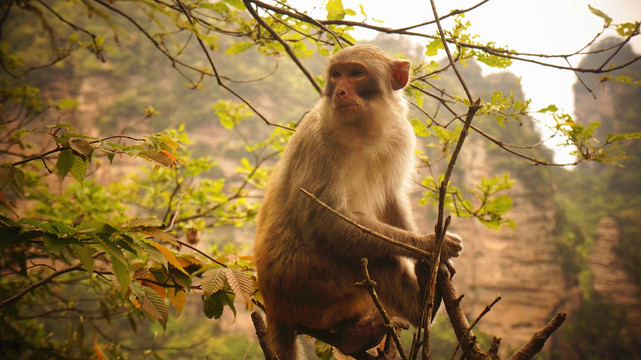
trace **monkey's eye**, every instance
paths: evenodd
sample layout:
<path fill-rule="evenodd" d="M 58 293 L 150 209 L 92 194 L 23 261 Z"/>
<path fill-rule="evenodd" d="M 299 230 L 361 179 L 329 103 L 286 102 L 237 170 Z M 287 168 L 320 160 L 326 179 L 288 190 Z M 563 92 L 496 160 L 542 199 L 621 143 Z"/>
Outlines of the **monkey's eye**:
<path fill-rule="evenodd" d="M 330 75 L 333 78 L 338 78 L 342 75 L 341 74 L 339 71 L 335 70 L 331 72 Z"/>
<path fill-rule="evenodd" d="M 351 70 L 350 75 L 353 77 L 359 77 L 363 75 L 363 71 L 360 69 L 356 68 Z"/>

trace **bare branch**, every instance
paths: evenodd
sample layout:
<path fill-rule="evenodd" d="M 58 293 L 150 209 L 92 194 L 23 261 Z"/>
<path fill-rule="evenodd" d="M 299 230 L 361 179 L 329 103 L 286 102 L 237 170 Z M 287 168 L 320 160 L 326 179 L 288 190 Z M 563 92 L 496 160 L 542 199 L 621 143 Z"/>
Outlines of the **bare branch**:
<path fill-rule="evenodd" d="M 26 287 L 16 294 L 5 299 L 0 302 L 0 309 L 6 306 L 19 300 L 27 294 L 35 289 L 48 283 L 57 277 L 66 273 L 74 271 L 81 270 L 83 266 L 82 263 L 78 263 L 78 264 L 56 271 L 51 274 L 47 277 L 30 285 Z M 99 251 L 91 256 L 92 258 L 96 258 L 106 253 L 103 251 Z"/>
<path fill-rule="evenodd" d="M 265 356 L 266 360 L 278 360 L 278 357 L 272 348 L 268 337 L 267 328 L 264 321 L 262 315 L 257 311 L 251 312 L 251 316 L 261 348 Z"/>
<path fill-rule="evenodd" d="M 302 192 L 320 205 L 324 208 L 337 216 L 348 223 L 356 227 L 362 231 L 383 240 L 403 248 L 417 253 L 429 259 L 433 258 L 432 254 L 423 250 L 404 243 L 398 241 L 388 237 L 375 231 L 361 225 L 350 219 L 344 215 L 335 210 L 328 205 L 323 202 L 314 195 L 310 193 L 301 187 L 300 191 Z"/>
<path fill-rule="evenodd" d="M 567 317 L 567 313 L 558 313 L 542 330 L 534 334 L 531 340 L 529 341 L 508 359 L 511 360 L 528 360 L 533 358 L 543 347 L 548 338 L 560 327 Z"/>

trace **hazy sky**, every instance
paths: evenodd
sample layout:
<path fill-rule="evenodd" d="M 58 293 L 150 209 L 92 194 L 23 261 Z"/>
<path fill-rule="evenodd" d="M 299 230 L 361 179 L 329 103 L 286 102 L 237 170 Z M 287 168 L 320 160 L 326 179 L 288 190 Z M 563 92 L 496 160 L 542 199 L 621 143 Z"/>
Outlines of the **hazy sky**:
<path fill-rule="evenodd" d="M 470 31 L 480 35 L 479 42 L 493 41 L 499 46 L 507 45 L 511 49 L 523 52 L 555 54 L 565 54 L 574 52 L 590 41 L 603 25 L 603 20 L 590 12 L 588 4 L 602 11 L 612 17 L 614 23 L 641 21 L 641 0 L 490 0 L 489 2 L 465 15 L 471 23 Z M 572 114 L 574 110 L 572 87 L 577 78 L 571 71 L 561 71 L 521 62 L 515 62 L 508 70 L 522 77 L 522 85 L 527 97 L 532 98 L 532 109 L 537 110 L 553 103 Z M 379 1 L 343 0 L 344 6 L 359 11 L 358 4 L 363 4 L 367 17 L 383 21 L 382 26 L 393 27 L 402 27 L 431 20 L 433 16 L 429 0 L 383 0 Z M 437 10 L 441 16 L 448 13 L 453 9 L 467 9 L 481 0 L 436 0 Z M 322 17 L 326 14 L 322 9 L 322 1 L 295 1 L 290 1 L 301 9 L 313 9 L 315 5 L 319 11 L 311 15 Z M 637 39 L 633 44 L 635 51 L 641 53 L 641 39 Z M 376 34 L 360 31 L 354 35 L 367 38 Z M 422 30 L 430 34 L 437 30 L 434 26 Z M 574 57 L 571 65 L 578 65 L 580 58 Z M 421 44 L 426 43 L 425 39 L 414 38 Z M 449 28 L 453 22 L 444 22 L 444 27 Z"/>

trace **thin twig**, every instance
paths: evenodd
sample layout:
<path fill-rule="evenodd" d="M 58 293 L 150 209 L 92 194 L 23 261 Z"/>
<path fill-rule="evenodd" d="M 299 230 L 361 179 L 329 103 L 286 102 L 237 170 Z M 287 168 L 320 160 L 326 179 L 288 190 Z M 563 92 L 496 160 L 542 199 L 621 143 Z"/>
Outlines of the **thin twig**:
<path fill-rule="evenodd" d="M 66 273 L 82 269 L 83 265 L 81 261 L 80 263 L 70 267 L 56 271 L 47 277 L 26 287 L 22 290 L 16 294 L 0 302 L 0 309 L 6 306 L 19 300 L 27 294 L 32 291 L 39 287 L 44 285 L 51 281 L 55 278 Z M 100 251 L 90 256 L 94 259 L 106 253 L 104 251 Z"/>
<path fill-rule="evenodd" d="M 315 196 L 304 189 L 300 187 L 300 191 L 302 192 L 320 205 L 324 208 L 337 216 L 348 223 L 356 227 L 362 231 L 378 238 L 382 240 L 386 241 L 395 245 L 419 254 L 429 259 L 433 257 L 432 253 L 423 250 L 399 241 L 395 240 L 391 238 L 366 227 L 354 221 L 330 207 Z"/>
<path fill-rule="evenodd" d="M 368 269 L 368 259 L 366 258 L 361 259 L 361 264 L 363 268 L 363 273 L 365 277 L 364 281 L 356 283 L 356 286 L 365 288 L 368 292 L 382 317 L 385 322 L 385 325 L 388 329 L 388 336 L 392 336 L 400 356 L 403 360 L 407 360 L 407 356 L 406 356 L 399 338 L 398 339 L 397 330 L 380 301 L 375 288 L 376 282 L 371 279 Z"/>
<path fill-rule="evenodd" d="M 488 313 L 497 302 L 501 300 L 501 296 L 497 296 L 493 302 L 485 307 L 482 311 L 468 328 L 465 333 L 463 337 L 463 338 L 472 331 L 472 330 L 481 319 L 482 317 Z M 461 346 L 463 341 L 459 341 L 456 346 L 452 355 L 450 359 L 453 360 L 455 359 L 456 354 Z"/>
<path fill-rule="evenodd" d="M 316 90 L 319 94 L 323 92 L 320 86 L 315 80 L 311 74 L 300 61 L 296 55 L 290 47 L 274 29 L 270 26 L 261 18 L 248 0 L 242 0 L 245 6 L 252 17 L 264 28 L 268 31 L 273 38 L 281 44 L 289 56 L 304 74 L 312 85 Z"/>

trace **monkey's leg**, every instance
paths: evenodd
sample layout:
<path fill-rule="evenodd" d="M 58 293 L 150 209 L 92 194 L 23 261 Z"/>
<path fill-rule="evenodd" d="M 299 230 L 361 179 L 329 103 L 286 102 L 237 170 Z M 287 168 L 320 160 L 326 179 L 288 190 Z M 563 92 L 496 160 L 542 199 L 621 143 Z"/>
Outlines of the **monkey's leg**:
<path fill-rule="evenodd" d="M 418 326 L 421 316 L 422 310 L 420 305 L 421 299 L 421 294 L 419 284 L 415 275 L 413 266 L 408 259 L 402 258 L 389 258 L 387 259 L 378 259 L 374 261 L 370 261 L 369 269 L 372 279 L 377 283 L 376 290 L 381 301 L 387 312 L 390 317 L 396 316 L 404 318 L 414 326 Z"/>
<path fill-rule="evenodd" d="M 293 360 L 298 359 L 297 355 L 298 351 L 296 341 L 296 332 L 293 324 L 283 323 L 268 323 L 268 331 L 272 347 L 281 360 Z"/>

